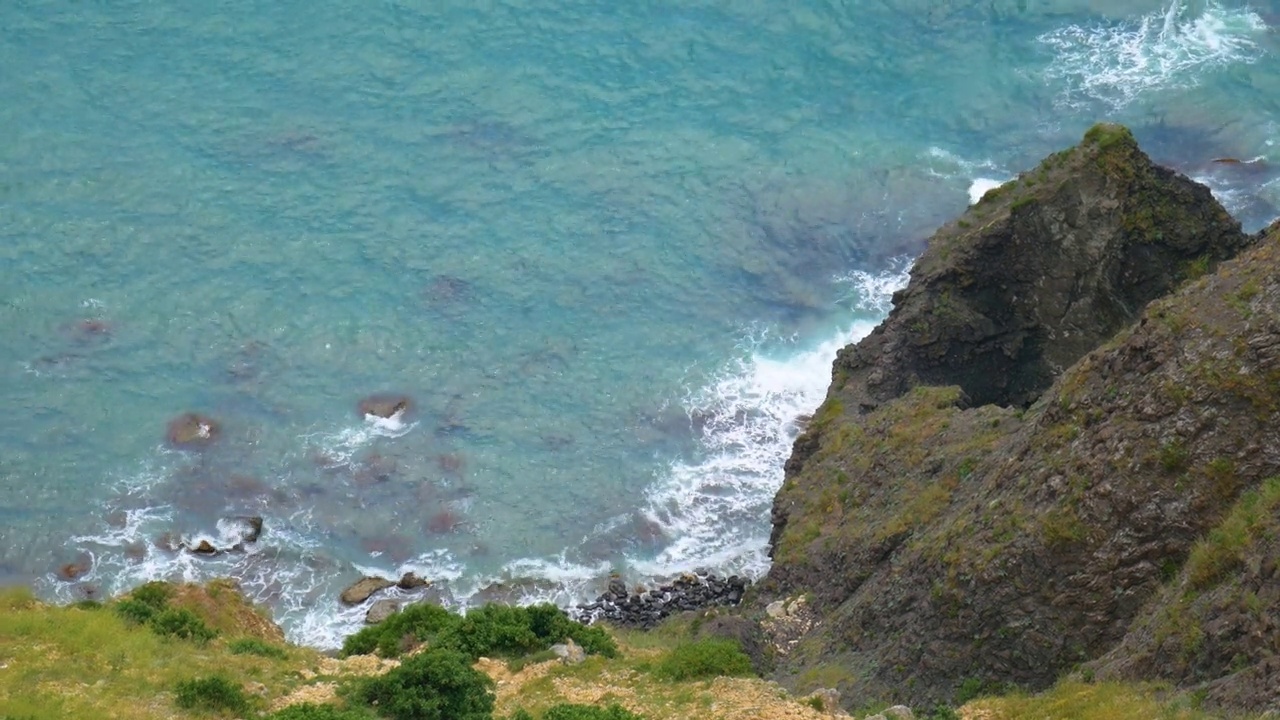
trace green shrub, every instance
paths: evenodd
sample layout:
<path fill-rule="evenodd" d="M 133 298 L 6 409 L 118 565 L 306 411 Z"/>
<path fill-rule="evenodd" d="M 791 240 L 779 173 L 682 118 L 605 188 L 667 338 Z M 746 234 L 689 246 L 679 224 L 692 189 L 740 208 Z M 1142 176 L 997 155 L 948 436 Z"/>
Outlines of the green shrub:
<path fill-rule="evenodd" d="M 222 676 L 215 675 L 209 677 L 180 682 L 176 688 L 176 703 L 180 708 L 194 710 L 226 710 L 236 713 L 245 713 L 249 708 L 249 703 L 240 686 Z"/>
<path fill-rule="evenodd" d="M 158 581 L 153 581 L 144 584 L 133 590 L 130 594 L 131 599 L 151 607 L 156 610 L 161 610 L 165 608 L 173 592 L 173 587 L 167 583 Z"/>
<path fill-rule="evenodd" d="M 721 676 L 748 676 L 753 674 L 750 659 L 733 640 L 723 639 L 705 639 L 678 646 L 667 653 L 658 663 L 654 671 L 657 676 L 666 679 L 676 681 L 703 679 Z"/>
<path fill-rule="evenodd" d="M 189 639 L 202 644 L 216 637 L 217 632 L 206 625 L 202 619 L 190 610 L 183 608 L 171 608 L 161 611 L 152 617 L 148 624 L 155 633 L 164 636 L 172 636 L 182 639 Z"/>
<path fill-rule="evenodd" d="M 612 704 L 604 708 L 595 706 L 568 704 L 560 704 L 550 708 L 542 715 L 542 720 L 645 720 L 640 716 L 635 714 L 616 704 Z"/>
<path fill-rule="evenodd" d="M 488 605 L 472 610 L 457 623 L 446 629 L 436 639 L 435 646 L 459 650 L 473 659 L 482 656 L 493 656 L 514 657 L 542 650 L 538 637 L 534 632 L 529 614 L 525 608 L 500 605 Z"/>
<path fill-rule="evenodd" d="M 267 716 L 267 720 L 371 720 L 377 717 L 370 712 L 362 708 L 339 708 L 333 705 L 305 703 L 287 707 Z"/>
<path fill-rule="evenodd" d="M 102 603 L 98 601 L 90 599 L 83 599 L 72 604 L 72 607 L 84 610 L 98 610 L 104 607 Z"/>
<path fill-rule="evenodd" d="M 443 630 L 458 623 L 461 618 L 440 606 L 428 603 L 412 604 L 380 623 L 363 629 L 345 639 L 340 653 L 342 657 L 369 654 L 376 651 L 384 657 L 396 657 L 402 653 L 401 640 L 407 637 L 420 642 L 432 638 Z"/>
<path fill-rule="evenodd" d="M 586 626 L 571 619 L 555 605 L 543 604 L 526 607 L 487 605 L 460 616 L 433 604 L 416 604 L 408 607 L 375 626 L 367 627 L 345 639 L 341 653 L 342 657 L 375 652 L 384 657 L 397 657 L 407 649 L 406 645 L 426 642 L 432 647 L 459 650 L 473 659 L 481 656 L 518 657 L 546 650 L 552 645 L 571 638 L 588 653 L 616 658 L 618 651 L 615 642 L 603 628 Z"/>
<path fill-rule="evenodd" d="M 563 611 L 550 603 L 525 607 L 515 607 L 500 605 L 488 605 L 471 611 L 457 624 L 440 633 L 435 642 L 436 646 L 456 649 L 474 658 L 482 656 L 517 657 L 545 650 L 554 644 L 572 639 L 588 653 L 612 657 L 618 654 L 616 643 L 602 628 L 585 626 L 569 618 Z"/>
<path fill-rule="evenodd" d="M 288 657 L 287 651 L 280 647 L 267 643 L 256 638 L 247 637 L 235 639 L 228 644 L 228 649 L 233 654 L 247 654 L 270 658 L 283 659 Z"/>
<path fill-rule="evenodd" d="M 960 716 L 955 710 L 948 706 L 939 704 L 934 709 L 924 716 L 924 720 L 960 720 Z"/>
<path fill-rule="evenodd" d="M 365 679 L 352 686 L 349 692 L 355 700 L 374 707 L 380 715 L 397 720 L 491 720 L 494 703 L 493 682 L 489 677 L 471 667 L 469 658 L 459 651 L 434 648 L 412 656 L 386 674 Z"/>
<path fill-rule="evenodd" d="M 137 624 L 144 624 L 151 620 L 157 613 L 157 609 L 150 605 L 131 598 L 126 598 L 116 602 L 113 606 L 114 612 L 126 621 Z"/>

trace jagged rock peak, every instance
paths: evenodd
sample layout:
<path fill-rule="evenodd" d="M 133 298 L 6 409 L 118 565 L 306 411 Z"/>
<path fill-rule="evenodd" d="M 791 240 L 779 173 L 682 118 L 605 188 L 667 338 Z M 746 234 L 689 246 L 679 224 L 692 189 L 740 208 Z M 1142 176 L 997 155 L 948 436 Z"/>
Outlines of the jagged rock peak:
<path fill-rule="evenodd" d="M 1207 188 L 1171 170 L 1155 165 L 1139 148 L 1128 128 L 1103 124 L 1088 130 L 1079 146 L 1049 156 L 1037 168 L 988 193 L 962 216 L 936 231 L 914 267 L 908 287 L 894 297 L 894 309 L 884 323 L 859 344 L 842 349 L 835 364 L 833 389 L 849 408 L 865 412 L 919 385 L 960 385 L 971 405 L 1027 406 L 1041 394 L 1061 371 L 1136 319 L 1145 305 L 1186 279 L 1201 276 L 1254 241 L 1214 199 Z"/>

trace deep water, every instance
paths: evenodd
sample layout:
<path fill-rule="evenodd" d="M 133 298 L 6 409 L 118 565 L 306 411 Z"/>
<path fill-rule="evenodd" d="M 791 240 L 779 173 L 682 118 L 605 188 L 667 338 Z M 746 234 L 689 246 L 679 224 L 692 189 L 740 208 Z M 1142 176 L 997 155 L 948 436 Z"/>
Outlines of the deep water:
<path fill-rule="evenodd" d="M 7 0 L 0 7 L 0 414 L 0 581 L 33 582 L 46 597 L 117 591 L 148 578 L 232 576 L 275 610 L 294 640 L 331 646 L 360 613 L 338 610 L 335 590 L 364 572 L 418 571 L 452 604 L 484 597 L 578 599 L 594 593 L 611 570 L 637 580 L 699 567 L 758 575 L 764 568 L 769 506 L 799 417 L 821 402 L 836 348 L 872 327 L 932 228 L 965 209 L 974 181 L 998 182 L 1073 142 L 1097 119 L 1127 122 L 1153 156 L 1203 180 L 1252 229 L 1280 208 L 1280 0 L 1255 4 L 1057 1 L 709 2 L 144 2 L 78 3 Z M 164 549 L 174 539 L 220 538 L 235 515 L 263 515 L 267 529 L 252 553 L 203 558 Z M 202 452 L 167 447 L 165 424 L 187 410 L 217 418 L 223 434 Z M 415 405 L 400 421 L 371 422 L 355 408 L 373 392 L 407 393 Z"/>

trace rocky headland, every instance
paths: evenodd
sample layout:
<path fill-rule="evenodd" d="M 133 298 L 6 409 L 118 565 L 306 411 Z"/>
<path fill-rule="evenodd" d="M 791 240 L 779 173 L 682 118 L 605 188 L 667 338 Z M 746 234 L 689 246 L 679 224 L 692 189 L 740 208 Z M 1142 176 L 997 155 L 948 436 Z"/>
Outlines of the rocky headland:
<path fill-rule="evenodd" d="M 1203 186 L 1151 162 L 1125 127 L 1099 124 L 1074 148 L 1052 155 L 936 231 L 880 328 L 836 357 L 828 396 L 797 440 L 773 508 L 772 569 L 748 599 L 747 613 L 768 634 L 781 601 L 805 600 L 804 624 L 766 653 L 775 678 L 799 692 L 834 684 L 845 698 L 873 698 L 924 706 L 1011 687 L 1038 692 L 1067 676 L 1082 680 L 1164 681 L 1211 706 L 1249 713 L 1280 709 L 1280 544 L 1280 224 L 1248 236 Z"/>

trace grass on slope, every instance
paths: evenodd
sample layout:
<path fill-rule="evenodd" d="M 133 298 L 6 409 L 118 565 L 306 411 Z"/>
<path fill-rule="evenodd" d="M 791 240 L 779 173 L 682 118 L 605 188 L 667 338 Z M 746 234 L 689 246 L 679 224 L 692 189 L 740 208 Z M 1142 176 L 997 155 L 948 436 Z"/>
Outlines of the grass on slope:
<path fill-rule="evenodd" d="M 1113 683 L 1089 684 L 1065 680 L 1047 691 L 1036 695 L 1014 694 L 1002 697 L 977 699 L 963 706 L 957 714 L 965 720 L 1115 720 L 1123 718 L 1140 718 L 1144 720 L 1210 720 L 1215 717 L 1201 712 L 1192 698 L 1185 694 L 1169 694 L 1162 686 Z"/>
<path fill-rule="evenodd" d="M 257 628 L 238 628 L 230 623 L 235 611 L 226 609 L 218 616 L 204 619 L 221 630 L 220 636 L 204 644 L 161 634 L 126 620 L 108 606 L 51 606 L 36 602 L 27 589 L 0 589 L 0 704 L 5 716 L 25 720 L 79 720 L 175 718 L 174 689 L 182 682 L 218 673 L 250 690 L 275 696 L 302 682 L 298 671 L 316 654 L 310 650 L 277 646 L 293 662 L 251 654 L 234 654 L 228 645 L 244 635 L 253 636 Z M 187 599 L 202 592 L 189 586 L 178 590 Z M 239 601 L 230 598 L 219 599 L 224 608 Z"/>

